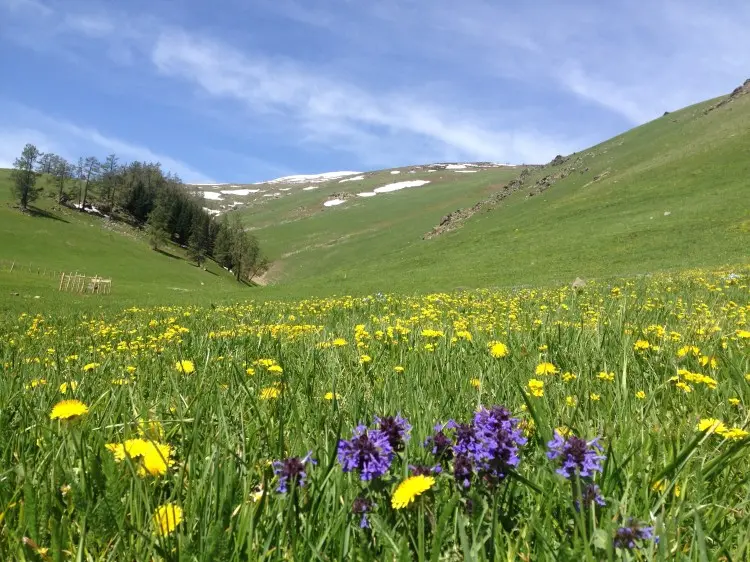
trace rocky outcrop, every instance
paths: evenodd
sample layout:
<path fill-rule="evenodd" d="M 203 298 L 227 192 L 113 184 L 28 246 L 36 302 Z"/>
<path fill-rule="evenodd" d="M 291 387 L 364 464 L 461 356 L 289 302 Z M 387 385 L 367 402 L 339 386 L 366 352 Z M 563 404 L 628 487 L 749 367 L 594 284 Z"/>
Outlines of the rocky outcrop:
<path fill-rule="evenodd" d="M 739 98 L 748 94 L 750 94 L 750 79 L 747 79 L 743 84 L 734 89 L 728 97 L 724 98 L 704 111 L 704 114 L 707 114 L 714 110 L 729 104 L 733 102 Z"/>

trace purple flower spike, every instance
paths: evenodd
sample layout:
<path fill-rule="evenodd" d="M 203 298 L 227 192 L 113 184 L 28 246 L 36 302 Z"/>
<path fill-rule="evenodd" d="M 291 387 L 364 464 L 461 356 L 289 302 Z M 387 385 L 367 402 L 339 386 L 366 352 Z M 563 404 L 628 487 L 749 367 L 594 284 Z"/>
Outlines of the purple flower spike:
<path fill-rule="evenodd" d="M 600 454 L 603 449 L 596 438 L 588 442 L 583 439 L 572 435 L 565 439 L 556 431 L 554 439 L 547 444 L 548 449 L 547 456 L 550 460 L 561 459 L 561 467 L 555 471 L 566 478 L 570 479 L 577 475 L 583 478 L 592 477 L 594 472 L 602 472 L 602 462 L 607 457 Z"/>
<path fill-rule="evenodd" d="M 367 514 L 373 510 L 376 506 L 371 500 L 361 497 L 357 497 L 354 501 L 352 507 L 352 514 L 361 515 L 360 524 L 360 528 L 370 528 L 369 520 Z"/>
<path fill-rule="evenodd" d="M 344 472 L 356 471 L 360 473 L 360 479 L 365 482 L 384 475 L 389 469 L 394 455 L 393 449 L 389 441 L 388 435 L 382 431 L 369 429 L 365 425 L 360 425 L 354 430 L 352 440 L 340 440 L 338 448 L 338 459 Z"/>
<path fill-rule="evenodd" d="M 658 542 L 658 537 L 654 537 L 653 532 L 653 527 L 649 526 L 644 526 L 636 520 L 632 518 L 627 521 L 626 526 L 619 528 L 616 532 L 614 539 L 614 547 L 631 550 L 639 547 L 636 541 L 651 540 Z"/>
<path fill-rule="evenodd" d="M 470 456 L 476 467 L 486 475 L 496 479 L 503 479 L 509 471 L 520 464 L 519 447 L 526 444 L 527 440 L 518 427 L 518 419 L 512 418 L 509 411 L 502 407 L 495 406 L 488 410 L 483 409 L 476 413 L 473 421 L 475 441 L 473 445 L 469 447 Z"/>
<path fill-rule="evenodd" d="M 580 503 L 582 503 L 585 509 L 589 508 L 592 504 L 596 504 L 600 506 L 605 506 L 606 502 L 601 494 L 601 491 L 598 485 L 592 483 L 587 485 L 582 492 L 582 502 L 575 500 L 575 507 L 577 511 L 580 511 Z"/>
<path fill-rule="evenodd" d="M 409 440 L 412 427 L 407 420 L 399 415 L 394 416 L 375 417 L 375 422 L 378 426 L 378 429 L 387 435 L 389 443 L 394 451 L 400 451 L 404 449 L 405 443 Z"/>
<path fill-rule="evenodd" d="M 291 457 L 281 461 L 274 461 L 273 466 L 274 474 L 279 477 L 279 483 L 275 491 L 282 493 L 287 493 L 290 485 L 295 485 L 302 488 L 305 484 L 307 474 L 304 466 L 309 462 L 313 464 L 318 464 L 311 457 L 312 453 L 311 451 L 303 458 L 295 457 Z"/>
<path fill-rule="evenodd" d="M 450 438 L 444 433 L 444 427 L 440 424 L 434 427 L 435 433 L 424 441 L 424 446 L 429 449 L 433 456 L 435 456 L 438 461 L 448 461 L 453 457 L 452 442 Z"/>

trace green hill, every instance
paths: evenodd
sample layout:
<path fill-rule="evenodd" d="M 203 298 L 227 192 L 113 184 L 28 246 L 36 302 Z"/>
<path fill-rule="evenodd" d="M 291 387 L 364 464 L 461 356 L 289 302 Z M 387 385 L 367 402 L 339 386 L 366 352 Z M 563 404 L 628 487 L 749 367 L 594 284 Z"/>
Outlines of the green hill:
<path fill-rule="evenodd" d="M 315 294 L 450 290 L 459 287 L 508 286 L 568 281 L 574 278 L 629 275 L 676 268 L 706 267 L 747 262 L 750 231 L 750 87 L 748 83 L 731 94 L 674 112 L 591 148 L 541 166 L 501 166 L 488 163 L 421 165 L 373 172 L 286 178 L 260 184 L 226 184 L 200 187 L 206 195 L 205 205 L 219 212 L 239 213 L 274 263 L 262 282 L 266 287 L 247 292 L 213 263 L 206 273 L 185 260 L 181 249 L 174 245 L 167 255 L 151 251 L 139 232 L 94 216 L 54 207 L 50 196 L 40 198 L 41 216 L 24 216 L 11 206 L 9 171 L 0 171 L 0 290 L 30 297 L 73 299 L 57 294 L 54 274 L 40 275 L 36 271 L 80 271 L 112 278 L 118 299 L 127 302 L 269 298 Z M 7 271 L 14 260 L 19 265 L 12 274 Z"/>
<path fill-rule="evenodd" d="M 427 171 L 428 167 L 405 168 L 397 175 L 379 171 L 358 182 L 332 181 L 315 185 L 315 190 L 301 191 L 301 183 L 279 197 L 258 198 L 239 209 L 275 262 L 269 277 L 286 294 L 430 290 L 567 281 L 579 276 L 627 275 L 666 269 L 717 265 L 747 260 L 750 239 L 750 98 L 748 86 L 727 97 L 709 101 L 669 114 L 587 150 L 525 173 L 524 183 L 504 188 L 522 168 L 472 168 L 476 173 L 459 173 L 455 170 Z M 328 209 L 322 205 L 336 194 L 362 192 L 397 180 L 430 180 L 429 185 L 366 198 L 356 196 Z M 461 208 L 468 219 L 450 222 L 448 231 L 422 239 L 450 213 Z M 267 191 L 269 186 L 252 186 Z"/>
<path fill-rule="evenodd" d="M 31 215 L 23 214 L 14 207 L 10 192 L 11 180 L 9 170 L 0 170 L 0 295 L 0 306 L 38 296 L 45 301 L 79 302 L 79 295 L 57 293 L 60 272 L 78 272 L 112 279 L 113 293 L 109 296 L 86 296 L 90 302 L 103 304 L 172 302 L 176 300 L 193 300 L 199 293 L 204 300 L 243 293 L 228 273 L 209 261 L 206 272 L 186 260 L 182 249 L 173 244 L 163 252 L 152 251 L 143 235 L 129 226 L 55 205 L 52 191 L 43 194 L 35 203 L 35 212 Z"/>

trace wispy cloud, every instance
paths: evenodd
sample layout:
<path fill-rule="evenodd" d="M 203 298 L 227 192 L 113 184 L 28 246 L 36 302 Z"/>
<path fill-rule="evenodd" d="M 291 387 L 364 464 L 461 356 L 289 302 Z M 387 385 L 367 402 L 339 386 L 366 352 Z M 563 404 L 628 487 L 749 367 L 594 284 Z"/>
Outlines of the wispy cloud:
<path fill-rule="evenodd" d="M 243 53 L 223 43 L 181 31 L 166 31 L 159 36 L 152 53 L 153 63 L 162 73 L 187 80 L 212 96 L 240 101 L 254 112 L 284 116 L 293 119 L 305 132 L 305 138 L 325 142 L 338 138 L 353 141 L 340 146 L 358 147 L 359 136 L 369 137 L 375 127 L 384 138 L 399 134 L 420 137 L 426 142 L 465 158 L 535 161 L 546 158 L 553 153 L 552 145 L 559 146 L 559 141 L 532 131 L 504 131 L 501 124 L 485 124 L 480 116 L 460 108 L 437 106 L 424 99 L 415 99 L 405 92 L 386 91 L 372 94 L 345 81 L 303 70 L 291 61 Z"/>
<path fill-rule="evenodd" d="M 9 167 L 27 142 L 34 144 L 43 152 L 53 152 L 75 161 L 78 157 L 94 155 L 102 158 L 110 153 L 115 153 L 123 161 L 141 161 L 160 162 L 164 170 L 178 174 L 184 181 L 206 183 L 212 183 L 213 179 L 182 161 L 154 151 L 147 147 L 104 134 L 96 129 L 77 125 L 68 121 L 55 118 L 30 108 L 13 104 L 12 121 L 7 116 L 0 116 L 0 167 Z"/>

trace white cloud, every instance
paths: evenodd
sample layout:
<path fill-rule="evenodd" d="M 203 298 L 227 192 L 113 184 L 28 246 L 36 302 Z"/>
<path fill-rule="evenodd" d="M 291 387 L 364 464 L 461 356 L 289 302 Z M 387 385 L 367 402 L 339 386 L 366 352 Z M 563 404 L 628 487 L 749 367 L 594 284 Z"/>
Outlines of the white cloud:
<path fill-rule="evenodd" d="M 532 131 L 505 131 L 500 123 L 483 123 L 482 118 L 465 110 L 431 105 L 428 100 L 415 99 L 401 92 L 370 93 L 344 81 L 303 70 L 290 61 L 242 53 L 227 45 L 182 31 L 167 31 L 159 36 L 152 53 L 153 64 L 164 74 L 189 80 L 211 96 L 240 101 L 254 113 L 279 114 L 291 119 L 306 131 L 306 138 L 323 141 L 341 141 L 340 146 L 357 147 L 363 138 L 372 140 L 373 127 L 378 128 L 377 136 L 381 141 L 401 134 L 421 137 L 465 158 L 537 161 L 555 153 L 551 146 L 560 146 L 555 139 Z"/>
<path fill-rule="evenodd" d="M 68 121 L 57 119 L 23 106 L 16 106 L 4 116 L 0 116 L 0 167 L 9 167 L 21 151 L 25 143 L 33 143 L 43 152 L 54 152 L 72 161 L 81 156 L 95 155 L 101 158 L 113 152 L 123 161 L 141 161 L 160 162 L 164 170 L 178 174 L 185 182 L 212 183 L 213 179 L 183 162 L 152 150 L 147 147 L 104 134 L 96 129 L 77 125 Z M 28 125 L 17 125 L 19 121 Z M 11 114 L 14 118 L 12 123 L 10 119 Z"/>

